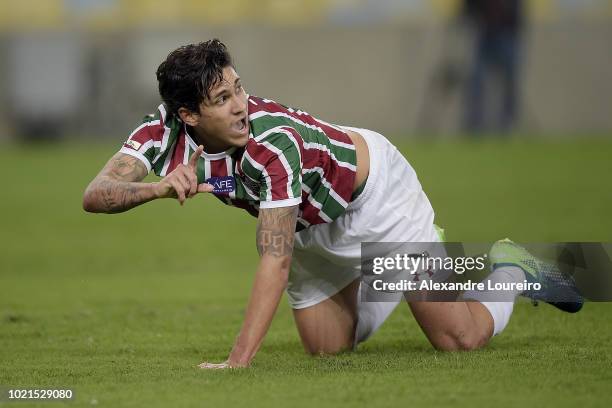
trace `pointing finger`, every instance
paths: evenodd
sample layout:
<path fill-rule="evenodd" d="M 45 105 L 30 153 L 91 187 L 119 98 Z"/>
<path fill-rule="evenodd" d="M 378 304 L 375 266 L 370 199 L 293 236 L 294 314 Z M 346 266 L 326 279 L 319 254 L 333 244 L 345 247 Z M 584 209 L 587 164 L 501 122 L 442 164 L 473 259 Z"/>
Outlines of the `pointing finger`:
<path fill-rule="evenodd" d="M 189 162 L 189 167 L 190 167 L 195 170 L 197 167 L 197 161 L 203 151 L 203 147 L 201 144 L 194 152 L 190 157 Z"/>

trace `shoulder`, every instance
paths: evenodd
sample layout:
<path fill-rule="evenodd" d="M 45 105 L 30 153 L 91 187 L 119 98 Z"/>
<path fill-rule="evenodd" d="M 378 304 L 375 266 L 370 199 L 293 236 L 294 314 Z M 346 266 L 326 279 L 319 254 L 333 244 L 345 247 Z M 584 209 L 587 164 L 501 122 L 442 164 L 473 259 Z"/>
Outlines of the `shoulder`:
<path fill-rule="evenodd" d="M 245 153 L 252 158 L 264 165 L 268 162 L 281 158 L 297 164 L 301 164 L 301 158 L 303 151 L 303 141 L 298 133 L 293 129 L 289 127 L 281 127 L 249 139 L 245 149 Z"/>
<path fill-rule="evenodd" d="M 249 96 L 249 122 L 252 136 L 247 146 L 253 150 L 277 148 L 281 150 L 294 149 L 303 150 L 303 138 L 297 126 L 297 121 L 293 118 L 295 110 L 271 100 L 254 96 Z"/>
<path fill-rule="evenodd" d="M 165 107 L 162 103 L 154 113 L 145 115 L 141 122 L 141 124 L 134 129 L 129 136 L 126 145 L 134 144 L 135 146 L 149 142 L 153 143 L 159 147 L 163 141 L 165 141 L 170 137 L 177 135 L 183 131 L 183 123 L 171 114 L 167 113 Z M 129 143 L 131 141 L 134 143 Z"/>
<path fill-rule="evenodd" d="M 138 144 L 143 144 L 149 142 L 161 142 L 165 133 L 172 128 L 177 126 L 176 120 L 168 115 L 163 104 L 156 109 L 155 113 L 145 115 L 140 125 L 133 130 L 130 135 L 126 144 L 131 147 L 137 148 Z"/>
<path fill-rule="evenodd" d="M 267 134 L 281 127 L 293 127 L 295 123 L 293 116 L 294 110 L 286 106 L 269 99 L 262 98 L 254 96 L 249 96 L 248 117 L 252 133 L 257 139 L 263 134 Z"/>
<path fill-rule="evenodd" d="M 127 154 L 137 157 L 145 163 L 150 171 L 159 158 L 167 151 L 172 142 L 182 130 L 182 123 L 172 115 L 168 114 L 163 104 L 161 104 L 154 113 L 146 115 L 142 120 L 141 124 L 134 129 L 124 143 L 120 151 Z"/>

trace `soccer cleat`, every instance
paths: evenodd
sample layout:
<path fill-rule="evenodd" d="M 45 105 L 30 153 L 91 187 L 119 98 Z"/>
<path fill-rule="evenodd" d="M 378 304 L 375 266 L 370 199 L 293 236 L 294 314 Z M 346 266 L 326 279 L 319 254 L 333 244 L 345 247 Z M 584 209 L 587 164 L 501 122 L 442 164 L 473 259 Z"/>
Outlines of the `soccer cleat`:
<path fill-rule="evenodd" d="M 582 308 L 584 301 L 577 288 L 573 277 L 562 273 L 556 265 L 545 262 L 530 254 L 527 250 L 507 238 L 496 242 L 492 247 L 489 253 L 489 259 L 493 270 L 503 266 L 516 266 L 522 269 L 528 283 L 541 283 L 541 290 L 524 291 L 521 295 L 532 299 L 535 306 L 540 299 L 568 313 L 576 313 Z"/>

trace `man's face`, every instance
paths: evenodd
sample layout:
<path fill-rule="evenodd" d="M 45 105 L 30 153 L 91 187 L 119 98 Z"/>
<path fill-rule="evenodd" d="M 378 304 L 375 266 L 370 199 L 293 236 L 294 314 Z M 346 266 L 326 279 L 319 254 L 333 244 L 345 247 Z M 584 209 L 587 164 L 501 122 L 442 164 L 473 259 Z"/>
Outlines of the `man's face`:
<path fill-rule="evenodd" d="M 241 147 L 246 145 L 249 135 L 248 108 L 247 95 L 241 84 L 240 78 L 233 67 L 229 66 L 223 69 L 223 79 L 210 90 L 209 97 L 201 103 L 199 115 L 192 115 L 194 123 L 187 123 L 193 127 L 200 141 L 204 143 L 205 151 L 212 153 L 223 151 L 231 147 Z"/>

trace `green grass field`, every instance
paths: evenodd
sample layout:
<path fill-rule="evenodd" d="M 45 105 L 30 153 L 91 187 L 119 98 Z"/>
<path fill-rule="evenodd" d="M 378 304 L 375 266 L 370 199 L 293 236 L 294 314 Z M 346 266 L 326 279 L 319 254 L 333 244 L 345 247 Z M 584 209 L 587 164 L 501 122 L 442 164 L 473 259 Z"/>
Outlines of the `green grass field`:
<path fill-rule="evenodd" d="M 252 369 L 215 372 L 198 370 L 198 362 L 224 360 L 238 331 L 257 260 L 254 242 L 254 219 L 239 210 L 223 206 L 211 197 L 198 197 L 182 207 L 170 200 L 154 202 L 122 215 L 88 215 L 81 210 L 82 190 L 116 148 L 108 145 L 35 147 L 4 145 L 0 151 L 0 161 L 5 182 L 0 207 L 2 222 L 0 245 L 0 387 L 61 387 L 74 389 L 77 399 L 65 406 L 152 407 L 190 406 L 205 407 L 242 405 L 251 407 L 398 406 L 497 406 L 612 407 L 612 304 L 590 303 L 577 315 L 565 315 L 548 306 L 517 305 L 508 329 L 484 350 L 468 353 L 434 352 L 405 306 L 401 304 L 381 330 L 355 353 L 313 359 L 303 353 L 288 305 L 284 301 Z M 448 239 L 480 242 L 507 237 L 526 242 L 567 241 L 612 241 L 612 142 L 602 140 L 550 142 L 524 140 L 505 143 L 404 143 L 401 150 L 415 167 L 437 213 L 437 222 L 446 228 Z M 39 406 L 61 406 L 61 403 L 43 403 Z M 23 407 L 26 403 L 0 404 Z"/>

